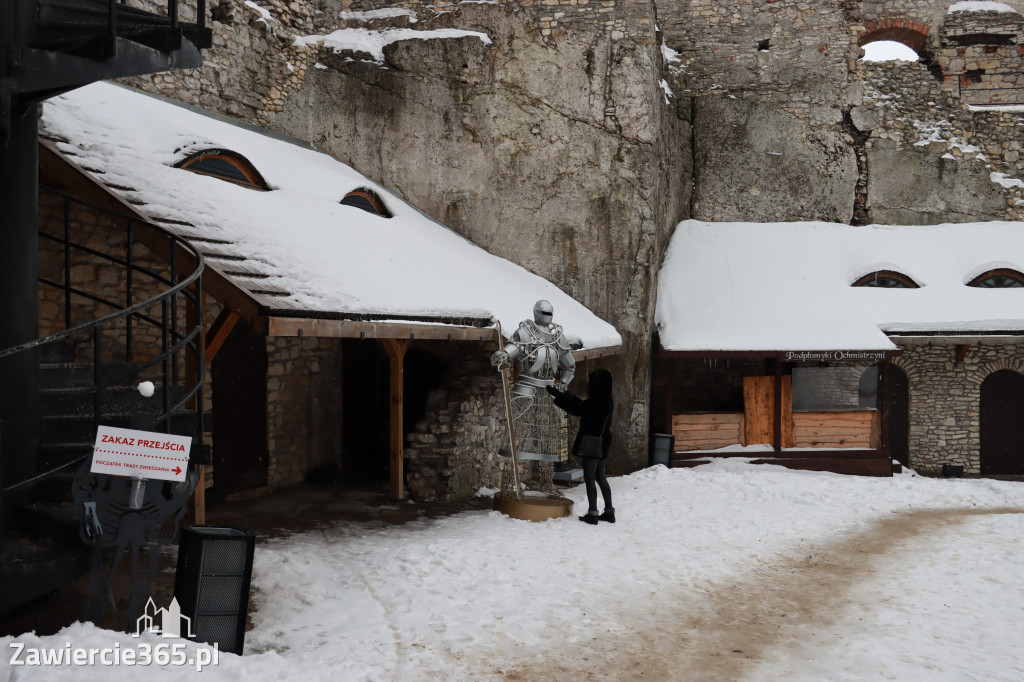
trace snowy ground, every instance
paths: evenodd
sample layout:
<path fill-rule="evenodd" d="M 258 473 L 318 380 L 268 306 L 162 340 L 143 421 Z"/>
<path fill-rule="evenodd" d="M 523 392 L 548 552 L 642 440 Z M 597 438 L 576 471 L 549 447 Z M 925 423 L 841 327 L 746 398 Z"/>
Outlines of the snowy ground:
<path fill-rule="evenodd" d="M 482 510 L 397 526 L 351 523 L 257 544 L 254 579 L 255 628 L 247 634 L 245 656 L 225 654 L 202 674 L 210 680 L 532 680 L 565 679 L 620 680 L 1024 680 L 1024 658 L 1018 628 L 1024 617 L 1024 484 L 984 480 L 927 479 L 909 474 L 879 479 L 800 472 L 721 459 L 698 469 L 653 468 L 611 480 L 619 522 L 591 527 L 571 518 L 533 524 Z M 123 665 L 97 670 L 78 665 L 13 667 L 7 654 L 0 661 L 0 680 L 136 680 L 140 673 L 159 680 L 194 678 L 191 667 Z M 2 649 L 129 648 L 162 641 L 153 634 L 142 639 L 78 624 L 50 637 L 0 638 Z M 583 489 L 569 491 L 582 512 Z"/>

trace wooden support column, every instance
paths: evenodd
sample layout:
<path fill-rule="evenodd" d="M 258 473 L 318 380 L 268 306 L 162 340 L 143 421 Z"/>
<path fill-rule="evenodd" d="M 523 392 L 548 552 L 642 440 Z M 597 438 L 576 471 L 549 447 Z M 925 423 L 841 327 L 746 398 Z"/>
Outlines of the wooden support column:
<path fill-rule="evenodd" d="M 780 354 L 775 361 L 774 382 L 773 439 L 773 448 L 776 453 L 781 452 L 783 443 L 783 393 L 782 380 L 783 376 L 782 372 L 783 366 L 782 355 Z"/>
<path fill-rule="evenodd" d="M 890 395 L 890 373 L 891 363 L 887 361 L 882 361 L 879 366 L 878 406 L 880 411 L 880 441 L 879 446 L 882 451 L 887 454 L 891 453 L 890 444 L 890 439 L 889 422 L 891 414 Z"/>
<path fill-rule="evenodd" d="M 203 333 L 201 341 L 204 345 L 204 351 L 205 363 L 209 366 L 216 355 L 239 320 L 239 316 L 230 310 L 225 308 L 207 331 Z M 200 525 L 205 524 L 205 466 L 200 466 L 198 480 L 194 494 L 194 508 L 195 524 Z M 201 291 L 199 295 L 200 305 L 199 323 L 205 325 L 205 297 Z"/>
<path fill-rule="evenodd" d="M 196 320 L 200 330 L 200 335 L 196 342 L 198 348 L 203 348 L 205 353 L 205 295 L 198 281 L 191 290 L 196 299 L 186 298 L 186 320 Z M 199 465 L 198 470 L 198 479 L 193 497 L 194 501 L 194 520 L 196 525 L 204 525 L 206 521 L 205 516 L 205 465 Z M 196 376 L 199 366 L 199 353 L 190 350 L 186 355 L 186 376 L 191 377 Z M 200 401 L 198 395 L 193 398 L 192 409 L 199 411 Z M 199 417 L 201 430 L 205 420 L 204 415 L 200 413 Z M 205 378 L 203 384 L 198 391 L 203 392 L 205 386 Z"/>
<path fill-rule="evenodd" d="M 403 422 L 404 400 L 404 357 L 410 343 L 410 340 L 388 339 L 381 339 L 390 359 L 390 416 L 389 420 L 390 446 L 390 483 L 392 499 L 399 500 L 404 498 L 404 475 L 403 471 L 404 449 L 404 427 Z"/>

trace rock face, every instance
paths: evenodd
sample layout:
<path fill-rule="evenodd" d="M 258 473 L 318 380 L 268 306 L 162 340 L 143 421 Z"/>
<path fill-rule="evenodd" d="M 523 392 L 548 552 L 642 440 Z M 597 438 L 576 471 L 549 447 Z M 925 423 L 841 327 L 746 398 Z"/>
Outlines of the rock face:
<path fill-rule="evenodd" d="M 382 183 L 481 246 L 551 280 L 618 327 L 625 338 L 624 354 L 612 363 L 620 406 L 616 433 L 630 435 L 621 450 L 634 465 L 646 456 L 646 400 L 656 267 L 672 225 L 685 216 L 689 198 L 690 128 L 659 84 L 661 54 L 655 42 L 653 18 L 644 13 L 615 20 L 636 39 L 613 38 L 614 31 L 567 31 L 555 38 L 543 39 L 535 14 L 502 5 L 465 5 L 432 23 L 432 27 L 453 25 L 487 34 L 490 44 L 477 37 L 400 41 L 384 48 L 384 65 L 348 60 L 345 54 L 322 53 L 318 59 L 329 68 L 316 70 L 292 96 L 292 106 L 268 118 L 272 125 L 304 136 Z"/>
<path fill-rule="evenodd" d="M 615 375 L 617 443 L 609 468 L 620 472 L 646 464 L 655 278 L 664 246 L 678 220 L 820 220 L 859 223 L 922 223 L 1024 217 L 1024 158 L 1019 154 L 1024 111 L 967 107 L 1021 102 L 1024 0 L 1007 0 L 1017 12 L 950 12 L 930 0 L 602 0 L 558 0 L 422 5 L 417 1 L 338 0 L 264 0 L 256 5 L 223 0 L 213 7 L 215 46 L 202 70 L 132 80 L 136 85 L 312 141 L 478 244 L 553 281 L 618 327 L 625 340 L 622 356 L 603 362 Z M 336 29 L 420 31 L 389 43 L 379 56 L 325 37 Z M 859 61 L 862 44 L 880 39 L 904 41 L 921 55 L 920 62 L 876 65 Z"/>
<path fill-rule="evenodd" d="M 810 126 L 804 121 L 776 107 L 747 99 L 731 99 L 724 97 L 704 97 L 697 100 L 694 121 L 695 137 L 702 141 L 695 151 L 695 196 L 692 218 L 710 221 L 791 221 L 811 218 L 848 224 L 853 216 L 853 199 L 858 173 L 856 154 L 848 135 L 838 126 Z"/>

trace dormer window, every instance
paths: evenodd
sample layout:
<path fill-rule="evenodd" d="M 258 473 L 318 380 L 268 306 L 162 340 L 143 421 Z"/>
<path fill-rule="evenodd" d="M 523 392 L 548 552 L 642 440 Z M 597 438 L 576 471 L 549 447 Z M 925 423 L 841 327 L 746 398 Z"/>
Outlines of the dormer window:
<path fill-rule="evenodd" d="M 194 155 L 177 164 L 178 168 L 202 175 L 206 175 L 247 187 L 265 191 L 269 189 L 263 179 L 253 166 L 242 156 L 226 150 L 207 150 Z"/>
<path fill-rule="evenodd" d="M 1024 288 L 1024 274 L 1015 270 L 1007 268 L 1001 268 L 988 271 L 980 275 L 969 282 L 968 286 L 983 288 Z"/>
<path fill-rule="evenodd" d="M 904 288 L 911 289 L 919 288 L 919 285 L 911 278 L 901 273 L 887 270 L 881 270 L 866 275 L 853 282 L 851 286 L 858 287 Z"/>
<path fill-rule="evenodd" d="M 387 209 L 384 203 L 377 193 L 367 188 L 360 188 L 348 193 L 340 202 L 343 205 L 355 207 L 385 218 L 391 218 L 392 214 Z"/>

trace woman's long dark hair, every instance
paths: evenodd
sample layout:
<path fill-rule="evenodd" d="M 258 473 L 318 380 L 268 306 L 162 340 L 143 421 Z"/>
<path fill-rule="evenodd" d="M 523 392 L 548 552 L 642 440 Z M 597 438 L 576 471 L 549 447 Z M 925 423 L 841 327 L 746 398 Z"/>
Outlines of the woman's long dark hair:
<path fill-rule="evenodd" d="M 605 369 L 598 369 L 588 375 L 587 399 L 601 405 L 602 408 L 607 409 L 612 405 L 612 375 L 610 371 Z"/>

